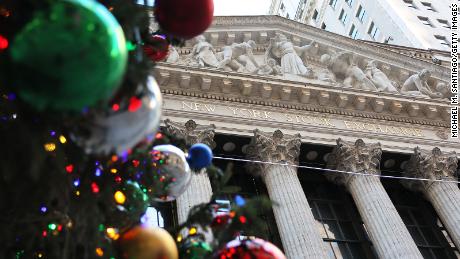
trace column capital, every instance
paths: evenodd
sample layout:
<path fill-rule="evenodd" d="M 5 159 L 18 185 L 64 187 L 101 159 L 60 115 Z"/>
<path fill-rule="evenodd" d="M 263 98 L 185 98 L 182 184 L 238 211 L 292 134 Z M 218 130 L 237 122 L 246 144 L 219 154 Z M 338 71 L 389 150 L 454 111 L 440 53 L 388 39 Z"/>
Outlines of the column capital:
<path fill-rule="evenodd" d="M 424 150 L 418 147 L 416 147 L 405 169 L 404 175 L 408 177 L 422 178 L 436 180 L 457 180 L 456 173 L 458 162 L 457 155 L 455 151 L 447 153 L 448 152 L 443 152 L 437 147 L 430 151 Z M 403 183 L 406 187 L 418 190 L 423 190 L 428 187 L 433 183 L 426 181 L 403 181 Z"/>
<path fill-rule="evenodd" d="M 207 145 L 213 149 L 216 145 L 214 141 L 215 129 L 215 124 L 205 125 L 198 125 L 194 120 L 190 120 L 183 124 L 179 123 L 166 119 L 164 122 L 166 126 L 165 129 L 168 133 L 184 139 L 188 145 L 192 145 L 198 143 L 202 143 Z"/>
<path fill-rule="evenodd" d="M 249 158 L 262 161 L 273 162 L 286 162 L 292 164 L 297 164 L 299 155 L 301 142 L 301 138 L 300 134 L 290 135 L 285 135 L 279 130 L 277 130 L 273 133 L 266 133 L 256 129 L 254 131 L 254 135 L 249 146 L 248 145 L 247 153 Z"/>
<path fill-rule="evenodd" d="M 379 143 L 367 144 L 361 139 L 359 139 L 354 142 L 345 141 L 339 138 L 336 145 L 328 158 L 328 168 L 334 169 L 342 171 L 363 173 L 372 174 L 380 174 L 379 166 L 382 153 L 381 144 Z M 348 181 L 353 175 L 349 174 L 332 173 L 327 175 L 330 180 L 341 183 L 347 183 Z"/>

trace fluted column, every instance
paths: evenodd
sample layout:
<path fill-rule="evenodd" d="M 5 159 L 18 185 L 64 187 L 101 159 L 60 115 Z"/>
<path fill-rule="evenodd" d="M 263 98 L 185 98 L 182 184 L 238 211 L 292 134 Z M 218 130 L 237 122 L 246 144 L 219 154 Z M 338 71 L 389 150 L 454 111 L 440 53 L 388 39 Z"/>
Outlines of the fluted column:
<path fill-rule="evenodd" d="M 303 259 L 316 258 L 320 259 L 327 258 L 325 253 L 324 244 L 316 226 L 315 220 L 297 175 L 297 171 L 295 167 L 289 166 L 297 163 L 301 144 L 300 135 L 290 136 L 284 136 L 282 132 L 278 130 L 273 134 L 267 134 L 255 129 L 253 138 L 248 150 L 248 156 L 252 159 L 270 162 L 281 163 L 285 163 L 285 165 L 259 164 L 253 169 L 259 171 L 266 185 L 270 198 L 275 203 L 273 210 L 275 218 L 286 255 L 290 259 Z"/>
<path fill-rule="evenodd" d="M 457 183 L 428 181 L 402 181 L 403 185 L 413 190 L 421 191 L 431 203 L 445 226 L 456 246 L 460 249 L 460 190 Z M 457 181 L 455 174 L 458 162 L 457 155 L 455 152 L 443 154 L 439 148 L 435 148 L 431 151 L 424 151 L 417 147 L 414 152 L 406 168 L 405 175 L 409 177 L 424 178 L 434 180 Z"/>
<path fill-rule="evenodd" d="M 332 173 L 327 176 L 332 181 L 345 185 L 351 194 L 353 198 L 379 258 L 422 258 L 421 254 L 391 200 L 385 190 L 378 177 L 362 175 L 355 175 L 340 173 Z M 360 139 L 355 142 L 348 142 L 338 139 L 336 146 L 328 159 L 329 167 L 337 170 L 349 172 L 356 172 L 370 174 L 380 174 L 379 168 L 380 158 L 382 153 L 380 143 L 367 145 Z"/>
<path fill-rule="evenodd" d="M 184 222 L 187 220 L 190 209 L 196 205 L 209 202 L 212 195 L 212 190 L 210 181 L 207 174 L 204 170 L 197 174 L 195 172 L 192 176 L 190 184 L 186 191 L 176 199 L 177 212 L 179 224 Z M 187 144 L 190 145 L 198 143 L 202 143 L 214 148 L 216 143 L 213 141 L 215 125 L 203 126 L 199 126 L 192 120 L 190 120 L 183 125 L 178 123 L 173 122 L 168 119 L 165 120 L 166 127 L 166 131 L 176 136 L 184 138 Z"/>

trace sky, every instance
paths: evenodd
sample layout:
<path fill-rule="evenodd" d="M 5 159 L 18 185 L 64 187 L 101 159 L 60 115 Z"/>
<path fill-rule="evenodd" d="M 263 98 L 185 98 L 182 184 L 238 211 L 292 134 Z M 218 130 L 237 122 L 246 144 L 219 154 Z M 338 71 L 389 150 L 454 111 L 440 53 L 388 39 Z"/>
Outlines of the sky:
<path fill-rule="evenodd" d="M 271 0 L 214 0 L 215 10 L 213 15 L 219 16 L 224 15 L 222 16 L 229 15 L 260 15 L 267 14 L 270 6 Z"/>

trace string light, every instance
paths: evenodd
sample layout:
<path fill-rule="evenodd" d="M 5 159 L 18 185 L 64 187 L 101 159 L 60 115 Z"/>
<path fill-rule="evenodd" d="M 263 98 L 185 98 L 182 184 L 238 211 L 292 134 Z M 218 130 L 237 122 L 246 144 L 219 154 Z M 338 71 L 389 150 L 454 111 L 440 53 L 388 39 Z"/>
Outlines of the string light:
<path fill-rule="evenodd" d="M 57 146 L 53 143 L 52 142 L 44 144 L 44 148 L 47 152 L 51 152 L 55 151 L 56 147 Z"/>
<path fill-rule="evenodd" d="M 119 204 L 124 204 L 126 200 L 126 197 L 124 193 L 120 191 L 116 191 L 118 192 L 115 192 L 114 197 L 115 201 Z"/>
<path fill-rule="evenodd" d="M 1 35 L 0 36 L 0 51 L 5 50 L 7 47 L 8 49 L 9 44 L 8 40 L 6 39 L 8 38 L 6 38 Z"/>
<path fill-rule="evenodd" d="M 99 193 L 100 189 L 96 182 L 93 182 L 91 185 L 92 192 L 95 193 Z"/>
<path fill-rule="evenodd" d="M 61 135 L 60 137 L 59 135 L 59 141 L 62 143 L 60 144 L 65 144 L 67 142 L 67 138 L 66 140 L 65 136 Z"/>
<path fill-rule="evenodd" d="M 74 169 L 74 168 L 73 164 L 70 164 L 66 166 L 65 169 L 67 172 L 68 173 L 72 173 Z"/>
<path fill-rule="evenodd" d="M 111 228 L 107 228 L 106 231 L 108 237 L 113 240 L 117 240 L 119 237 L 120 236 L 117 229 L 113 228 L 109 227 Z"/>
<path fill-rule="evenodd" d="M 104 254 L 103 249 L 99 247 L 97 248 L 96 249 L 96 254 L 100 257 L 102 257 Z"/>
<path fill-rule="evenodd" d="M 214 159 L 240 162 L 244 162 L 260 164 L 287 166 L 298 168 L 317 170 L 323 173 L 339 173 L 353 175 L 358 175 L 372 177 L 386 178 L 391 179 L 404 180 L 423 181 L 430 182 L 434 182 L 451 183 L 460 184 L 460 181 L 452 180 L 445 180 L 433 179 L 423 178 L 407 177 L 399 176 L 381 175 L 371 174 L 356 172 L 350 172 L 332 169 L 323 168 L 306 166 L 289 164 L 285 163 L 280 163 L 263 161 L 244 159 L 224 157 L 214 156 Z"/>

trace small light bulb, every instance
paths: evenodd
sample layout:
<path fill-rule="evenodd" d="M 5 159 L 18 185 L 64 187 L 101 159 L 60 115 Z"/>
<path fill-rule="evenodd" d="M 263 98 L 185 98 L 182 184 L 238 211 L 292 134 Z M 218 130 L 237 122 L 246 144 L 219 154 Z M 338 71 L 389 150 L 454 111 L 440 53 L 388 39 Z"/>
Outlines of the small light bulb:
<path fill-rule="evenodd" d="M 119 204 L 124 204 L 126 200 L 126 197 L 124 193 L 120 191 L 117 191 L 114 195 L 115 201 Z"/>

